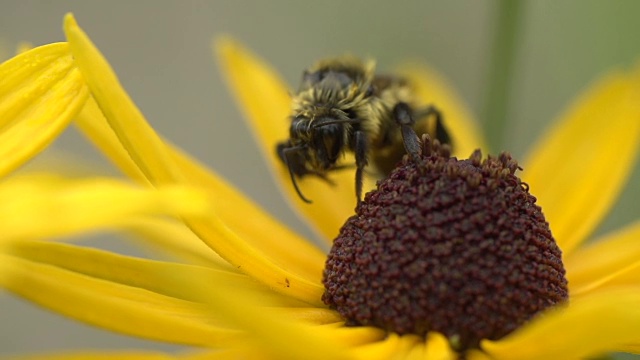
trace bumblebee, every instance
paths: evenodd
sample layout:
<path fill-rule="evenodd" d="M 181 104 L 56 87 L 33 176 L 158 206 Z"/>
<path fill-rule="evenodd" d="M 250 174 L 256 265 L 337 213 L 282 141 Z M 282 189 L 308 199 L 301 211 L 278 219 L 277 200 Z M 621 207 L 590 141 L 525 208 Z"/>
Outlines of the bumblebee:
<path fill-rule="evenodd" d="M 375 74 L 375 63 L 348 56 L 320 61 L 304 72 L 299 89 L 293 96 L 288 139 L 277 144 L 276 151 L 288 170 L 294 187 L 300 198 L 307 203 L 312 202 L 300 192 L 296 179 L 311 175 L 319 177 L 329 182 L 327 173 L 346 167 L 338 164 L 339 158 L 347 152 L 355 154 L 355 189 L 358 203 L 362 196 L 362 181 L 365 168 L 371 163 L 379 175 L 387 176 L 406 152 L 415 159 L 419 156 L 421 144 L 418 134 L 428 133 L 443 143 L 450 144 L 451 140 L 442 120 L 440 112 L 433 106 L 419 106 L 415 100 L 408 80 L 397 76 Z"/>

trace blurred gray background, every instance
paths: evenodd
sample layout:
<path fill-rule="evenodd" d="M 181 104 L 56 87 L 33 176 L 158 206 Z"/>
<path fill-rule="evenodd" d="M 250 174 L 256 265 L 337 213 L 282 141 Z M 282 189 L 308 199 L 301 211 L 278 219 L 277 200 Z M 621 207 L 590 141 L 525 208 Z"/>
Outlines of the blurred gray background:
<path fill-rule="evenodd" d="M 151 1 L 39 1 L 1 0 L 0 5 L 0 53 L 11 53 L 18 41 L 28 41 L 36 45 L 65 40 L 61 27 L 63 15 L 70 11 L 111 63 L 129 93 L 156 129 L 199 159 L 212 167 L 285 222 L 307 236 L 312 236 L 282 200 L 220 75 L 210 47 L 213 36 L 225 33 L 232 35 L 265 59 L 293 85 L 297 83 L 302 70 L 318 58 L 347 52 L 377 58 L 379 69 L 388 69 L 408 58 L 419 59 L 429 63 L 448 77 L 476 115 L 480 116 L 487 85 L 487 69 L 494 33 L 496 1 L 430 1 L 379 2 L 361 0 L 345 1 Z M 640 1 L 541 0 L 522 3 L 522 31 L 518 40 L 514 74 L 510 81 L 509 121 L 502 135 L 504 141 L 494 147 L 508 150 L 520 158 L 549 122 L 565 108 L 577 93 L 599 74 L 614 66 L 630 66 L 640 58 Z M 129 348 L 176 349 L 165 345 L 123 337 L 72 322 L 41 310 L 5 294 L 0 294 L 0 353 L 87 348 Z M 640 216 L 637 202 L 640 197 L 640 170 L 636 170 L 627 191 L 598 233 L 621 226 Z M 102 162 L 101 157 L 76 134 L 70 131 L 55 144 L 58 149 L 79 154 L 93 162 Z M 117 245 L 121 251 L 136 251 Z M 607 114 L 602 114 L 605 127 Z"/>

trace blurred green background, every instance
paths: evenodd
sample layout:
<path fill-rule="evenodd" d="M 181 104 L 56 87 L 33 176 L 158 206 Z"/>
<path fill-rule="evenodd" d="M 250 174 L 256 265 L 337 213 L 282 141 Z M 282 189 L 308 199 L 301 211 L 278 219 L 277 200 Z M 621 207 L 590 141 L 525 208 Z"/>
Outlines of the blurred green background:
<path fill-rule="evenodd" d="M 449 79 L 479 119 L 491 83 L 489 74 L 499 1 L 430 1 L 378 2 L 361 0 L 345 1 L 162 1 L 36 1 L 2 0 L 0 4 L 0 51 L 10 55 L 18 41 L 30 41 L 35 45 L 64 40 L 61 28 L 63 14 L 71 11 L 115 69 L 125 87 L 156 129 L 199 159 L 212 167 L 281 219 L 305 235 L 312 236 L 286 205 L 268 174 L 241 116 L 223 82 L 212 57 L 211 42 L 215 35 L 230 34 L 258 53 L 295 86 L 303 69 L 319 58 L 347 52 L 377 58 L 380 70 L 389 69 L 406 59 L 417 59 L 429 63 Z M 519 2 L 519 15 L 515 15 L 513 68 L 507 82 L 509 101 L 505 108 L 507 121 L 501 132 L 494 131 L 490 134 L 494 149 L 507 150 L 519 158 L 544 130 L 594 78 L 612 68 L 632 66 L 640 57 L 640 1 L 540 0 Z M 3 294 L 0 298 L 0 353 L 96 347 L 171 349 L 164 345 L 130 339 L 74 323 Z M 618 227 L 640 217 L 640 168 L 636 170 L 617 206 L 598 233 Z M 55 144 L 58 149 L 76 154 L 98 164 L 103 160 L 76 134 L 70 132 Z M 482 118 L 483 128 L 490 129 L 489 118 Z M 603 108 L 602 125 L 606 127 L 607 115 Z"/>

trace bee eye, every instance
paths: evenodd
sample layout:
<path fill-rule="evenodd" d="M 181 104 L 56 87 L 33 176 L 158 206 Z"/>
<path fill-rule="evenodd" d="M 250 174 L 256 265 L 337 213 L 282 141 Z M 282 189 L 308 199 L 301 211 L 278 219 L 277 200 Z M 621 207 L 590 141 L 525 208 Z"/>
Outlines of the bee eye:
<path fill-rule="evenodd" d="M 324 77 L 325 73 L 322 71 L 311 72 L 305 71 L 303 75 L 303 84 L 311 85 L 316 84 L 321 81 Z"/>
<path fill-rule="evenodd" d="M 308 124 L 308 120 L 306 117 L 302 116 L 298 116 L 293 118 L 290 128 L 290 137 L 294 139 L 300 137 L 307 132 Z"/>
<path fill-rule="evenodd" d="M 375 93 L 375 89 L 373 85 L 369 85 L 365 93 L 365 97 L 369 97 L 373 95 Z"/>

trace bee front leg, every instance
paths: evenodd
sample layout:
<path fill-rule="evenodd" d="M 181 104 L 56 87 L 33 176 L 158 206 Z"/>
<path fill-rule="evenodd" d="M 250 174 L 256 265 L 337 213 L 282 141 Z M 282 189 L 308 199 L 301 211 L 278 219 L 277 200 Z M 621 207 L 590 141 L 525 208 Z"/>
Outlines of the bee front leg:
<path fill-rule="evenodd" d="M 279 142 L 276 147 L 276 152 L 287 168 L 294 188 L 301 200 L 307 203 L 312 203 L 312 201 L 306 198 L 302 193 L 297 183 L 296 177 L 301 177 L 309 173 L 304 166 L 303 158 L 299 157 L 300 147 L 291 146 L 290 142 Z"/>
<path fill-rule="evenodd" d="M 356 166 L 357 167 L 355 180 L 356 194 L 358 204 L 360 203 L 362 196 L 363 180 L 363 176 L 364 168 L 368 165 L 367 154 L 367 146 L 368 146 L 366 134 L 362 131 L 357 131 L 354 133 L 355 139 L 355 145 L 354 149 L 355 154 Z"/>
<path fill-rule="evenodd" d="M 420 139 L 413 128 L 415 121 L 412 115 L 412 110 L 409 105 L 403 102 L 401 102 L 394 106 L 393 113 L 394 119 L 401 128 L 401 132 L 405 149 L 412 159 L 417 162 L 421 154 L 421 143 Z"/>

